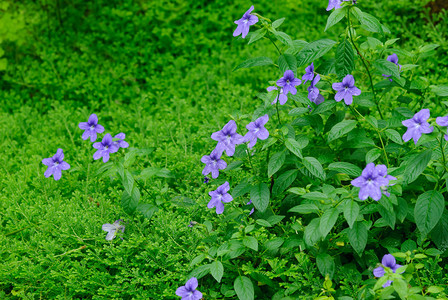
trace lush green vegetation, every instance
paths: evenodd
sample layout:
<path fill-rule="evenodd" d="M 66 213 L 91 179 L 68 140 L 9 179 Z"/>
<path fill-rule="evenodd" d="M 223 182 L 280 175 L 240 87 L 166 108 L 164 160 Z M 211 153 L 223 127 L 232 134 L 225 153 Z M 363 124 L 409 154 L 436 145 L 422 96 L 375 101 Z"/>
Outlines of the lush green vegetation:
<path fill-rule="evenodd" d="M 240 132 L 264 102 L 258 95 L 281 73 L 273 67 L 232 70 L 248 58 L 260 56 L 277 58 L 276 50 L 268 40 L 260 40 L 254 45 L 233 37 L 234 23 L 249 7 L 246 1 L 84 1 L 46 0 L 39 3 L 32 1 L 0 1 L 0 142 L 1 146 L 0 207 L 0 297 L 15 299 L 179 299 L 173 293 L 193 275 L 200 278 L 200 289 L 206 299 L 235 298 L 234 280 L 239 275 L 249 276 L 255 285 L 256 299 L 286 299 L 319 297 L 324 287 L 327 295 L 365 299 L 377 281 L 371 273 L 384 253 L 439 249 L 418 262 L 424 264 L 417 282 L 420 287 L 439 286 L 445 290 L 430 295 L 443 299 L 448 293 L 447 248 L 438 247 L 430 240 L 423 241 L 413 222 L 397 222 L 397 228 L 376 227 L 362 256 L 358 257 L 338 232 L 343 226 L 336 227 L 323 243 L 341 248 L 333 249 L 338 267 L 331 274 L 333 293 L 316 263 L 317 250 L 304 244 L 303 233 L 310 217 L 287 212 L 300 198 L 293 195 L 272 200 L 272 213 L 287 217 L 267 224 L 254 221 L 268 219 L 269 214 L 256 213 L 249 219 L 248 195 L 236 197 L 224 214 L 217 216 L 214 210 L 207 210 L 208 192 L 228 180 L 234 189 L 252 171 L 241 147 L 234 159 L 227 159 L 229 167 L 214 183 L 203 184 L 201 157 L 210 153 L 216 143 L 209 137 L 231 119 L 238 120 Z M 447 85 L 448 15 L 446 11 L 431 14 L 426 1 L 359 1 L 358 6 L 381 20 L 393 32 L 381 41 L 397 37 L 394 47 L 402 64 L 418 64 L 411 75 L 415 78 L 425 77 L 431 85 Z M 258 13 L 275 20 L 286 16 L 281 28 L 296 40 L 312 41 L 327 38 L 339 41 L 346 25 L 341 23 L 323 33 L 328 17 L 325 1 L 300 0 L 278 3 L 264 0 L 254 4 Z M 90 142 L 82 140 L 78 123 L 84 122 L 95 112 L 108 133 L 124 132 L 130 147 L 111 155 L 111 163 L 123 162 L 129 172 L 139 178 L 140 202 L 150 205 L 145 215 L 122 208 L 123 183 L 115 169 L 105 169 L 102 160 L 92 161 L 93 149 Z M 224 276 L 219 284 L 207 271 L 196 269 L 218 253 L 220 245 L 235 237 L 234 233 L 249 234 L 256 239 L 260 251 L 248 250 L 225 262 Z M 382 100 L 383 107 L 398 105 L 429 105 L 432 117 L 448 115 L 442 99 L 431 93 L 402 95 L 396 88 Z M 44 176 L 43 158 L 51 157 L 59 147 L 64 149 L 65 159 L 71 166 L 58 182 Z M 124 240 L 106 241 L 101 226 L 124 218 L 126 226 Z M 316 152 L 325 155 L 325 146 L 311 128 L 302 129 Z M 254 159 L 255 168 L 264 178 L 268 167 L 265 156 Z M 315 179 L 297 179 L 297 185 L 312 190 L 320 185 Z M 416 60 L 410 53 L 418 53 L 419 47 L 427 44 L 439 44 Z M 427 180 L 408 193 L 416 199 L 423 192 L 421 187 L 432 182 Z M 361 47 L 373 57 L 379 53 L 368 43 Z M 366 75 L 357 86 L 367 92 L 369 85 Z M 375 108 L 363 107 L 361 112 L 374 114 Z M 274 245 L 283 235 L 286 241 L 282 247 Z M 365 167 L 364 158 L 355 161 L 361 169 Z M 339 177 L 339 183 L 350 185 L 346 177 Z M 194 228 L 187 227 L 191 220 L 199 223 Z M 357 61 L 357 71 L 363 72 L 361 62 Z M 282 108 L 284 118 L 294 119 Z"/>

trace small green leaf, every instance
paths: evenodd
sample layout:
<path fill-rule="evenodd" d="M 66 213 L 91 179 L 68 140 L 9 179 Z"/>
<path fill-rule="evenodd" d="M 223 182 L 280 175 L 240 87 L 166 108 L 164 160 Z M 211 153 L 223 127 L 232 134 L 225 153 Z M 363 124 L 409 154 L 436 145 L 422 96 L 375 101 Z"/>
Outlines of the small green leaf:
<path fill-rule="evenodd" d="M 276 29 L 277 28 L 284 22 L 285 18 L 281 18 L 281 19 L 276 20 L 272 23 L 272 27 Z"/>
<path fill-rule="evenodd" d="M 280 152 L 276 153 L 270 158 L 268 166 L 268 177 L 270 177 L 278 171 L 282 166 L 284 164 L 286 155 L 285 156 L 285 151 Z"/>
<path fill-rule="evenodd" d="M 150 219 L 151 219 L 154 213 L 158 211 L 158 207 L 154 205 L 146 203 L 141 203 L 143 204 L 138 204 L 137 209 L 138 211 L 142 213 L 145 218 Z"/>
<path fill-rule="evenodd" d="M 328 274 L 330 281 L 333 277 L 335 269 L 335 265 L 334 258 L 328 254 L 326 253 L 320 253 L 316 258 L 316 262 L 319 270 L 322 275 L 322 276 L 326 277 Z"/>
<path fill-rule="evenodd" d="M 381 150 L 377 148 L 374 148 L 370 150 L 366 153 L 366 164 L 373 162 L 381 156 Z"/>
<path fill-rule="evenodd" d="M 264 28 L 254 31 L 250 36 L 250 38 L 248 44 L 254 43 L 262 38 L 266 35 L 267 31 L 265 28 Z"/>
<path fill-rule="evenodd" d="M 268 206 L 270 197 L 270 192 L 268 186 L 264 183 L 259 183 L 251 188 L 250 195 L 251 195 L 251 199 L 256 209 L 261 212 L 265 211 Z"/>
<path fill-rule="evenodd" d="M 354 129 L 356 127 L 357 121 L 353 120 L 345 120 L 339 123 L 338 123 L 332 127 L 330 131 L 327 139 L 328 143 L 337 139 L 348 133 Z"/>
<path fill-rule="evenodd" d="M 377 59 L 373 64 L 376 69 L 382 74 L 389 75 L 391 75 L 397 78 L 400 78 L 399 67 L 393 63 L 384 59 Z"/>
<path fill-rule="evenodd" d="M 323 237 L 322 236 L 319 226 L 320 218 L 315 218 L 307 225 L 305 229 L 304 234 L 305 243 L 310 246 L 312 246 Z"/>
<path fill-rule="evenodd" d="M 125 170 L 124 173 L 124 175 L 122 179 L 122 183 L 124 187 L 126 192 L 130 195 L 134 186 L 134 178 L 131 173 L 127 170 Z"/>
<path fill-rule="evenodd" d="M 245 236 L 242 241 L 244 246 L 245 246 L 256 251 L 258 251 L 258 242 L 256 238 L 252 236 Z"/>
<path fill-rule="evenodd" d="M 398 144 L 402 145 L 403 143 L 403 141 L 400 134 L 395 130 L 391 129 L 387 129 L 385 132 L 385 134 L 389 139 Z"/>
<path fill-rule="evenodd" d="M 353 228 L 353 225 L 357 218 L 359 214 L 360 209 L 358 204 L 353 200 L 348 200 L 345 205 L 344 210 L 344 216 L 350 228 Z"/>
<path fill-rule="evenodd" d="M 326 175 L 321 164 L 316 158 L 312 157 L 306 157 L 303 159 L 303 163 L 306 169 L 314 176 L 322 180 L 325 180 Z"/>
<path fill-rule="evenodd" d="M 289 170 L 284 173 L 278 177 L 274 184 L 273 189 L 272 191 L 273 195 L 277 195 L 281 193 L 293 183 L 296 178 L 298 174 L 298 170 Z"/>
<path fill-rule="evenodd" d="M 342 9 L 335 9 L 329 16 L 327 20 L 327 23 L 324 31 L 326 31 L 333 26 L 341 21 L 344 17 L 346 15 L 347 7 L 343 7 Z"/>
<path fill-rule="evenodd" d="M 222 277 L 224 272 L 224 268 L 221 262 L 219 261 L 214 261 L 214 262 L 210 264 L 210 272 L 213 277 L 218 281 L 216 282 L 221 282 Z"/>
<path fill-rule="evenodd" d="M 124 193 L 122 195 L 121 204 L 123 209 L 126 213 L 131 214 L 136 210 L 140 197 L 140 192 L 138 188 L 134 187 L 131 194 L 128 194 L 126 190 L 122 192 Z"/>
<path fill-rule="evenodd" d="M 293 72 L 296 76 L 297 74 L 297 62 L 296 57 L 290 54 L 284 54 L 280 56 L 278 60 L 278 64 L 281 72 L 283 73 L 288 70 L 294 71 Z"/>
<path fill-rule="evenodd" d="M 431 150 L 426 150 L 426 151 L 413 158 L 408 161 L 404 172 L 404 177 L 403 181 L 405 184 L 409 184 L 415 181 L 426 168 L 430 160 L 431 160 L 432 152 Z"/>
<path fill-rule="evenodd" d="M 336 43 L 335 41 L 328 39 L 322 39 L 310 43 L 304 46 L 302 50 L 297 54 L 297 67 L 302 67 L 300 66 L 308 65 L 312 62 L 316 60 L 326 54 Z"/>
<path fill-rule="evenodd" d="M 303 204 L 295 206 L 293 208 L 289 209 L 288 213 L 289 212 L 294 212 L 302 214 L 318 213 L 319 211 L 318 207 L 314 204 Z"/>
<path fill-rule="evenodd" d="M 272 65 L 273 63 L 272 59 L 268 57 L 255 57 L 257 58 L 252 58 L 245 61 L 236 67 L 233 71 L 235 71 L 242 68 L 247 68 L 259 66 Z"/>
<path fill-rule="evenodd" d="M 254 289 L 253 285 L 251 281 L 248 277 L 242 276 L 238 276 L 235 280 L 234 284 L 234 288 L 239 300 L 253 300 L 254 298 Z"/>
<path fill-rule="evenodd" d="M 347 175 L 359 177 L 361 175 L 362 171 L 359 167 L 353 164 L 346 162 L 334 162 L 336 163 L 332 163 L 327 167 L 331 170 L 347 174 Z"/>
<path fill-rule="evenodd" d="M 368 232 L 366 225 L 362 222 L 354 222 L 353 227 L 348 229 L 348 235 L 349 241 L 354 250 L 356 251 L 359 256 L 362 256 L 362 254 L 367 244 Z"/>
<path fill-rule="evenodd" d="M 432 190 L 434 191 L 428 191 L 420 195 L 417 200 L 414 210 L 414 216 L 416 224 L 422 235 L 426 236 L 438 223 L 442 216 L 445 205 L 444 197 L 440 192 Z"/>
<path fill-rule="evenodd" d="M 355 55 L 354 51 L 348 39 L 344 39 L 338 46 L 336 52 L 336 63 L 335 67 L 336 69 L 336 73 L 340 81 L 347 75 L 351 74 L 355 67 L 354 59 Z M 340 9 L 336 10 L 337 11 Z"/>
<path fill-rule="evenodd" d="M 330 208 L 325 211 L 320 220 L 320 222 L 319 229 L 323 238 L 325 238 L 334 226 L 338 218 L 339 214 L 338 210 L 334 208 Z"/>
<path fill-rule="evenodd" d="M 432 92 L 438 96 L 443 97 L 447 97 L 448 95 L 448 86 L 439 86 L 431 85 L 430 87 Z"/>
<path fill-rule="evenodd" d="M 303 158 L 301 151 L 301 149 L 300 145 L 296 140 L 292 138 L 287 138 L 285 142 L 285 145 L 288 149 L 292 153 L 300 158 Z"/>

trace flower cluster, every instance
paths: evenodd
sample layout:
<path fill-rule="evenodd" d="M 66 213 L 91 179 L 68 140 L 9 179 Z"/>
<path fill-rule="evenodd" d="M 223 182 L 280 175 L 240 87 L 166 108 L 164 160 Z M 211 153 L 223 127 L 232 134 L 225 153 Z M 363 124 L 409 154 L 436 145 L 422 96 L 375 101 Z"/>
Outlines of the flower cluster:
<path fill-rule="evenodd" d="M 360 188 L 359 197 L 361 200 L 365 200 L 369 197 L 377 201 L 381 198 L 383 192 L 387 196 L 391 196 L 387 191 L 387 186 L 389 186 L 389 180 L 398 180 L 392 176 L 387 174 L 387 167 L 384 165 L 377 165 L 376 167 L 374 163 L 369 163 L 362 172 L 361 176 L 351 181 L 352 185 Z"/>

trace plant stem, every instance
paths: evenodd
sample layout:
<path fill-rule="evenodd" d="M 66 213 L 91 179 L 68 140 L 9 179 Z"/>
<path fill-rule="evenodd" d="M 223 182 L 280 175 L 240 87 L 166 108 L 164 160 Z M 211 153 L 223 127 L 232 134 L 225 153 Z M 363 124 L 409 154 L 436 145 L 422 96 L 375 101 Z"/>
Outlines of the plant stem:
<path fill-rule="evenodd" d="M 277 100 L 276 104 L 276 108 L 278 119 L 279 125 L 282 125 L 280 118 L 279 112 L 278 105 L 279 100 Z"/>
<path fill-rule="evenodd" d="M 278 47 L 272 39 L 270 35 L 269 36 L 269 32 L 267 36 L 267 37 L 272 43 L 275 47 L 280 55 L 282 55 L 282 53 Z"/>
<path fill-rule="evenodd" d="M 374 88 L 372 77 L 369 69 L 366 63 L 364 58 L 361 54 L 353 39 L 353 37 L 351 31 L 352 25 L 351 27 L 350 16 L 350 10 L 349 8 L 347 13 L 348 25 L 348 30 L 350 39 L 359 57 L 360 57 L 365 69 L 366 69 L 370 82 L 371 88 L 373 95 L 374 101 L 377 107 L 377 109 L 380 115 L 381 119 L 385 119 L 384 118 L 380 109 L 379 105 L 379 101 L 377 102 L 376 98 L 376 94 Z"/>

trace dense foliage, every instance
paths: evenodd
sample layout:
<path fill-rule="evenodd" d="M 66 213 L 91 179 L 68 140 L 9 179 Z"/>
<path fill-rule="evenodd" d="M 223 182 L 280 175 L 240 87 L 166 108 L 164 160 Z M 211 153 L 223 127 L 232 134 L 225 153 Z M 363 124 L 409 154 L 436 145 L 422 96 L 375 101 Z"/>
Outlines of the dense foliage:
<path fill-rule="evenodd" d="M 248 33 L 243 22 L 235 23 L 249 7 L 245 1 L 79 1 L 49 0 L 40 2 L 0 1 L 0 122 L 2 153 L 0 160 L 1 250 L 0 297 L 15 299 L 64 298 L 85 299 L 180 299 L 174 293 L 200 291 L 204 299 L 426 299 L 444 299 L 448 294 L 448 209 L 448 157 L 445 118 L 448 114 L 447 42 L 448 13 L 431 11 L 428 1 L 348 2 L 326 13 L 327 1 L 287 1 L 280 5 L 265 0 L 254 4 Z M 309 81 L 297 84 L 306 71 Z M 214 169 L 213 161 L 226 161 Z M 365 187 L 373 181 L 375 189 Z"/>

